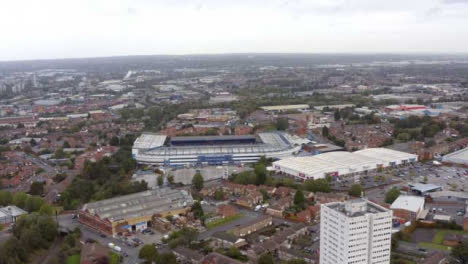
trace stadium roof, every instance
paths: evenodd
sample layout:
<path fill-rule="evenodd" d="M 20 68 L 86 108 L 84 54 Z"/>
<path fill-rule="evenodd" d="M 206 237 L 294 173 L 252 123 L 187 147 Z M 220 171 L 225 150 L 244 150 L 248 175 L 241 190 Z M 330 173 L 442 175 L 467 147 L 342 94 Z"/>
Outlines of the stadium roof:
<path fill-rule="evenodd" d="M 267 153 L 292 149 L 293 147 L 291 143 L 282 133 L 278 132 L 258 133 L 262 143 L 252 144 L 241 144 L 219 145 L 184 146 L 162 146 L 138 153 L 138 157 L 143 158 L 151 158 L 151 156 L 163 156 L 186 155 L 203 155 L 214 154 L 212 155 L 234 154 Z"/>
<path fill-rule="evenodd" d="M 453 163 L 462 164 L 468 164 L 468 148 L 465 148 L 458 151 L 445 155 L 442 159 L 443 162 Z"/>
<path fill-rule="evenodd" d="M 412 196 L 400 195 L 392 204 L 390 207 L 392 209 L 402 209 L 407 210 L 413 212 L 417 212 L 422 208 L 424 207 L 424 201 L 425 203 L 424 197 L 416 196 Z"/>
<path fill-rule="evenodd" d="M 194 202 L 191 196 L 187 191 L 167 188 L 163 188 L 155 190 L 147 191 L 108 199 L 86 204 L 83 206 L 82 210 L 87 211 L 92 215 L 97 215 L 102 219 L 108 218 L 111 221 L 116 221 L 143 216 L 147 216 L 161 212 L 176 210 L 189 206 Z"/>
<path fill-rule="evenodd" d="M 249 140 L 256 139 L 256 137 L 252 135 L 244 135 L 240 136 L 234 135 L 226 135 L 222 136 L 183 136 L 171 137 L 171 142 L 184 141 L 205 141 L 224 140 Z"/>
<path fill-rule="evenodd" d="M 375 157 L 381 160 L 383 160 L 387 162 L 393 162 L 396 160 L 400 160 L 417 159 L 417 155 L 399 151 L 394 150 L 385 148 L 368 148 L 366 149 L 360 150 L 353 152 L 356 154 L 369 157 Z"/>
<path fill-rule="evenodd" d="M 150 133 L 143 133 L 141 136 L 136 139 L 133 145 L 133 148 L 138 149 L 149 149 L 158 147 L 163 146 L 165 141 L 167 137 L 166 135 L 161 135 Z"/>

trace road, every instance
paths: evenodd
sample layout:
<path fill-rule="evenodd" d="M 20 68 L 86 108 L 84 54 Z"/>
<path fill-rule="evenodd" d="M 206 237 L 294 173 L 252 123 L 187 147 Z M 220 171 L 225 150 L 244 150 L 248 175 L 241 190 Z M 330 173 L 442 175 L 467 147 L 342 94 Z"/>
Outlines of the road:
<path fill-rule="evenodd" d="M 108 236 L 102 237 L 97 231 L 90 228 L 79 223 L 77 219 L 73 219 L 73 214 L 66 214 L 60 215 L 58 217 L 59 228 L 64 229 L 72 230 L 76 227 L 80 227 L 82 235 L 81 239 L 82 243 L 89 239 L 96 241 L 103 245 L 108 245 L 109 243 L 113 243 L 118 246 L 122 249 L 122 253 L 124 252 L 128 254 L 128 257 L 125 257 L 122 263 L 125 264 L 136 264 L 140 262 L 138 257 L 140 246 L 135 248 L 127 246 L 121 241 L 112 237 Z"/>

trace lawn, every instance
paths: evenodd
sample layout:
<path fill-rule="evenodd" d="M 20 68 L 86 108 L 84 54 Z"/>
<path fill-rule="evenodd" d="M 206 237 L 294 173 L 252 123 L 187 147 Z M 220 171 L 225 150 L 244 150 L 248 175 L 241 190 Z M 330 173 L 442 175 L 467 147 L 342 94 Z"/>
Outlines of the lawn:
<path fill-rule="evenodd" d="M 438 244 L 442 244 L 444 240 L 446 234 L 467 234 L 467 232 L 462 230 L 456 230 L 442 229 L 438 229 L 436 233 L 433 238 L 432 243 Z"/>
<path fill-rule="evenodd" d="M 121 255 L 111 251 L 110 254 L 110 260 L 109 264 L 119 264 L 121 261 L 122 256 Z"/>
<path fill-rule="evenodd" d="M 452 249 L 449 247 L 444 245 L 431 243 L 427 242 L 419 242 L 418 245 L 420 247 L 430 248 L 432 249 L 444 251 L 449 251 Z"/>
<path fill-rule="evenodd" d="M 241 214 L 236 214 L 236 215 L 229 217 L 217 220 L 215 220 L 206 224 L 206 227 L 209 229 L 219 226 L 224 225 L 235 220 L 242 218 L 244 216 Z"/>
<path fill-rule="evenodd" d="M 66 259 L 66 264 L 79 264 L 80 262 L 80 255 L 78 254 L 70 256 Z"/>

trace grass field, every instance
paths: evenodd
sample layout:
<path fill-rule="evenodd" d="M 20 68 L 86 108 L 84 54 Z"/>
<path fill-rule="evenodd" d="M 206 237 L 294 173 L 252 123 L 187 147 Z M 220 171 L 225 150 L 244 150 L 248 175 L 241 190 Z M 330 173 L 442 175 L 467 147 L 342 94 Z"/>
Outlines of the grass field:
<path fill-rule="evenodd" d="M 119 264 L 121 261 L 122 256 L 121 255 L 111 251 L 109 254 L 110 258 L 110 262 L 108 263 L 113 264 Z"/>
<path fill-rule="evenodd" d="M 80 255 L 78 254 L 70 256 L 66 259 L 66 264 L 79 264 L 80 262 Z"/>
<path fill-rule="evenodd" d="M 433 238 L 432 243 L 437 244 L 442 244 L 444 240 L 446 234 L 468 234 L 468 232 L 461 230 L 455 230 L 443 229 L 439 229 Z"/>
<path fill-rule="evenodd" d="M 229 217 L 223 219 L 215 220 L 206 224 L 206 227 L 209 229 L 219 226 L 224 225 L 232 221 L 242 218 L 243 216 L 242 214 L 239 214 Z"/>
<path fill-rule="evenodd" d="M 452 249 L 449 247 L 444 245 L 432 243 L 426 242 L 419 242 L 418 245 L 420 247 L 430 248 L 432 249 L 444 251 L 449 251 Z"/>

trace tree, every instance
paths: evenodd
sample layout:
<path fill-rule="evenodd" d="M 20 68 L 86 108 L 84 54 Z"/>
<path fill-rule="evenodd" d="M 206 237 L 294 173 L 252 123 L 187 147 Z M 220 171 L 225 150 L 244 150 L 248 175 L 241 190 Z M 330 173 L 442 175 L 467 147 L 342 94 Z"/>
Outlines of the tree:
<path fill-rule="evenodd" d="M 220 188 L 219 188 L 215 190 L 213 197 L 214 199 L 220 201 L 220 200 L 224 200 L 225 196 L 225 195 L 224 191 Z"/>
<path fill-rule="evenodd" d="M 303 192 L 301 190 L 297 190 L 294 196 L 294 205 L 300 208 L 300 209 L 304 209 L 305 205 L 304 207 L 305 198 Z"/>
<path fill-rule="evenodd" d="M 339 110 L 337 110 L 339 109 L 335 110 L 334 115 L 334 120 L 337 121 L 341 119 L 341 115 Z"/>
<path fill-rule="evenodd" d="M 197 219 L 202 219 L 203 215 L 204 217 L 204 212 L 200 202 L 199 201 L 195 201 L 197 202 L 194 202 L 191 208 L 191 210 L 194 214 L 194 217 Z"/>
<path fill-rule="evenodd" d="M 322 136 L 326 138 L 328 138 L 329 134 L 329 130 L 327 126 L 324 126 L 322 129 Z"/>
<path fill-rule="evenodd" d="M 146 262 L 147 263 L 152 263 L 158 256 L 158 252 L 155 245 L 153 244 L 145 244 L 140 250 L 138 255 L 140 259 L 144 259 Z"/>
<path fill-rule="evenodd" d="M 427 174 L 426 177 L 425 175 L 423 179 L 424 183 L 426 183 L 428 182 L 428 179 Z"/>
<path fill-rule="evenodd" d="M 44 183 L 42 182 L 33 182 L 30 187 L 29 193 L 32 195 L 42 195 L 44 191 Z"/>
<path fill-rule="evenodd" d="M 0 206 L 6 206 L 11 204 L 13 199 L 13 196 L 11 192 L 3 190 L 0 190 Z"/>
<path fill-rule="evenodd" d="M 293 259 L 289 260 L 285 263 L 288 264 L 308 264 L 304 261 L 306 260 L 300 259 Z"/>
<path fill-rule="evenodd" d="M 200 191 L 203 189 L 204 185 L 204 179 L 202 175 L 198 172 L 193 176 L 192 182 L 192 186 L 195 190 Z"/>
<path fill-rule="evenodd" d="M 118 137 L 116 136 L 114 136 L 110 139 L 109 144 L 112 146 L 119 146 L 119 141 L 120 141 Z"/>
<path fill-rule="evenodd" d="M 45 203 L 40 207 L 39 212 L 39 214 L 42 214 L 52 216 L 54 215 L 54 208 L 50 205 L 46 203 Z"/>
<path fill-rule="evenodd" d="M 174 176 L 172 175 L 168 175 L 167 177 L 167 181 L 171 184 L 174 184 Z"/>
<path fill-rule="evenodd" d="M 348 193 L 350 195 L 356 197 L 360 197 L 362 193 L 362 188 L 360 184 L 355 184 L 353 185 L 352 185 Z"/>
<path fill-rule="evenodd" d="M 264 184 L 266 180 L 267 176 L 267 171 L 265 165 L 261 163 L 257 163 L 259 164 L 256 164 L 254 169 L 255 175 L 255 183 L 258 185 Z"/>
<path fill-rule="evenodd" d="M 289 123 L 287 119 L 285 118 L 278 118 L 276 122 L 276 129 L 282 131 L 286 130 L 287 128 L 288 130 L 289 124 Z"/>
<path fill-rule="evenodd" d="M 468 264 L 468 241 L 463 241 L 463 242 L 459 244 L 452 248 L 451 255 L 457 262 L 455 263 L 464 264 Z"/>
<path fill-rule="evenodd" d="M 157 257 L 156 263 L 161 264 L 178 264 L 176 256 L 172 253 L 163 253 Z"/>
<path fill-rule="evenodd" d="M 273 257 L 269 254 L 264 254 L 260 256 L 257 262 L 257 264 L 274 264 Z"/>
<path fill-rule="evenodd" d="M 64 141 L 62 147 L 65 148 L 71 148 L 71 146 L 69 142 L 68 141 Z"/>
<path fill-rule="evenodd" d="M 55 157 L 57 159 L 61 159 L 65 158 L 65 155 L 66 157 L 64 150 L 63 152 L 63 148 L 58 148 L 55 152 L 54 158 Z"/>
<path fill-rule="evenodd" d="M 326 180 L 328 179 L 319 179 L 315 180 L 311 179 L 310 180 L 306 180 L 303 185 L 305 189 L 306 190 L 312 192 L 327 192 L 325 193 L 331 192 L 331 190 L 330 183 Z"/>
<path fill-rule="evenodd" d="M 158 186 L 162 186 L 164 182 L 164 177 L 161 173 L 157 178 L 157 184 Z"/>
<path fill-rule="evenodd" d="M 26 211 L 31 212 L 37 212 L 45 202 L 39 197 L 35 196 L 30 196 L 26 199 L 25 206 Z"/>
<path fill-rule="evenodd" d="M 391 204 L 398 198 L 401 193 L 399 189 L 397 188 L 392 188 L 386 193 L 385 198 L 385 202 L 389 204 Z"/>
<path fill-rule="evenodd" d="M 27 197 L 28 199 L 28 195 L 26 193 L 22 192 L 17 192 L 13 197 L 13 201 L 12 199 L 13 204 L 21 208 L 25 208 Z"/>

